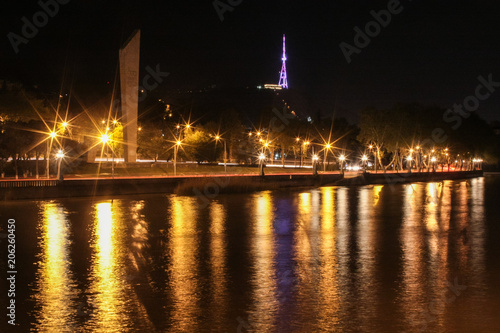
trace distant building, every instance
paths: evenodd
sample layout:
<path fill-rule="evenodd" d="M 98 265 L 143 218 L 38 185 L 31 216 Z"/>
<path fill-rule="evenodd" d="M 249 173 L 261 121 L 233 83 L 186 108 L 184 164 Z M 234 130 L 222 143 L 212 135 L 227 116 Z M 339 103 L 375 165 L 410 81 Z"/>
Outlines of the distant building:
<path fill-rule="evenodd" d="M 264 84 L 264 86 L 257 86 L 258 89 L 262 89 L 275 90 L 281 90 L 284 88 L 280 85 L 276 84 Z"/>

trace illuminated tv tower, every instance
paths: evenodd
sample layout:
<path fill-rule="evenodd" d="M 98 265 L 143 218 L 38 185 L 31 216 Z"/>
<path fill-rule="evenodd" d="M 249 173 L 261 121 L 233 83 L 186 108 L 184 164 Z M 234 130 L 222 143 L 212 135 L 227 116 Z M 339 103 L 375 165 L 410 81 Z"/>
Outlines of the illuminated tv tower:
<path fill-rule="evenodd" d="M 286 56 L 285 39 L 285 35 L 283 35 L 283 49 L 282 64 L 282 68 L 280 74 L 279 86 L 280 86 L 284 89 L 288 89 L 287 75 L 286 70 L 286 60 L 287 60 Z"/>

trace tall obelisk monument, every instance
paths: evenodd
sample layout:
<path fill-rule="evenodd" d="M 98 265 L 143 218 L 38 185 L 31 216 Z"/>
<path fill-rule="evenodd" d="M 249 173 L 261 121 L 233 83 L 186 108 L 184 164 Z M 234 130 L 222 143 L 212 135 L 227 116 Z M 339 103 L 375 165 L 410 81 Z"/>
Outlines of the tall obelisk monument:
<path fill-rule="evenodd" d="M 140 46 L 140 30 L 136 30 L 132 34 L 119 50 L 120 72 L 121 102 L 123 133 L 124 143 L 125 141 L 124 154 L 125 162 L 136 162 L 137 156 L 137 129 L 138 107 L 139 81 L 139 68 Z"/>

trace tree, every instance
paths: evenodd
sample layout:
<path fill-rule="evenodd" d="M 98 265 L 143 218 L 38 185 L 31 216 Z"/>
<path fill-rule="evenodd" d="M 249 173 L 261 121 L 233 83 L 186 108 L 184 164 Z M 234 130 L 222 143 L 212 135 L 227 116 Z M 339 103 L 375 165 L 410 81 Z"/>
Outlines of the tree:
<path fill-rule="evenodd" d="M 152 159 L 156 162 L 159 159 L 170 159 L 173 153 L 171 149 L 172 144 L 165 140 L 163 130 L 152 124 L 148 124 L 150 125 L 143 126 L 141 131 L 139 131 L 138 140 L 138 153 L 145 157 Z"/>

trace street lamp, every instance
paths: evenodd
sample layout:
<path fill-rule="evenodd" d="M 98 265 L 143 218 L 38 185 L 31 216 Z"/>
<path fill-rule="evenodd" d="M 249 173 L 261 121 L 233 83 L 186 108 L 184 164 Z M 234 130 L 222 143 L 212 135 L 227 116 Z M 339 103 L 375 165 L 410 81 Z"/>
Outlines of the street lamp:
<path fill-rule="evenodd" d="M 181 144 L 181 142 L 179 139 L 174 146 L 174 176 L 176 176 L 176 162 L 178 149 Z"/>
<path fill-rule="evenodd" d="M 431 157 L 431 160 L 433 168 L 433 172 L 435 172 L 435 167 L 436 157 L 432 156 L 434 157 Z"/>
<path fill-rule="evenodd" d="M 226 175 L 227 173 L 227 153 L 226 144 L 226 140 L 222 138 L 218 135 L 214 138 L 218 141 L 218 140 L 222 140 L 224 144 L 224 169 Z"/>
<path fill-rule="evenodd" d="M 325 146 L 324 160 L 323 164 L 324 168 L 323 168 L 324 170 L 322 171 L 326 172 L 326 163 L 328 151 L 331 147 L 331 146 L 328 142 Z"/>
<path fill-rule="evenodd" d="M 101 141 L 104 145 L 105 144 L 109 141 L 109 135 L 106 133 L 102 135 L 101 137 Z"/>
<path fill-rule="evenodd" d="M 317 165 L 318 157 L 315 153 L 312 158 L 313 162 L 313 175 L 317 175 L 318 174 L 317 169 Z"/>
<path fill-rule="evenodd" d="M 259 173 L 261 176 L 265 176 L 264 175 L 263 165 L 266 157 L 264 153 L 260 153 L 258 157 L 259 161 Z"/>
<path fill-rule="evenodd" d="M 46 176 L 48 180 L 50 177 L 50 147 L 49 140 L 47 140 L 47 144 L 46 157 L 47 155 L 46 162 Z M 51 131 L 49 135 L 50 137 L 50 138 L 51 143 L 53 139 L 57 137 L 57 133 L 53 131 Z"/>
<path fill-rule="evenodd" d="M 375 150 L 373 150 L 374 160 L 374 172 L 377 173 L 378 162 L 377 160 L 378 154 L 378 150 L 373 149 Z M 374 149 L 373 145 L 369 145 L 369 150 L 372 151 L 373 147 Z"/>
<path fill-rule="evenodd" d="M 61 171 L 61 163 L 64 156 L 64 153 L 62 149 L 60 149 L 56 155 L 56 158 L 59 159 L 58 163 L 57 180 L 62 182 L 63 178 Z"/>
<path fill-rule="evenodd" d="M 339 159 L 340 161 L 340 170 L 343 175 L 344 172 L 343 167 L 344 165 L 345 157 L 344 155 L 340 155 Z"/>
<path fill-rule="evenodd" d="M 304 150 L 302 151 L 301 158 L 301 168 L 303 165 L 303 155 L 305 154 L 307 157 L 307 147 L 310 143 L 309 141 L 305 141 L 303 142 Z"/>
<path fill-rule="evenodd" d="M 363 166 L 363 172 L 367 173 L 366 172 L 366 165 L 367 159 L 368 159 L 366 155 L 364 155 L 362 156 Z"/>
<path fill-rule="evenodd" d="M 412 163 L 412 156 L 408 156 L 407 159 L 407 163 L 409 163 L 408 169 L 408 173 L 411 173 Z"/>

